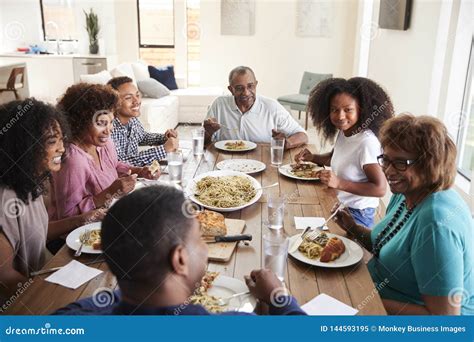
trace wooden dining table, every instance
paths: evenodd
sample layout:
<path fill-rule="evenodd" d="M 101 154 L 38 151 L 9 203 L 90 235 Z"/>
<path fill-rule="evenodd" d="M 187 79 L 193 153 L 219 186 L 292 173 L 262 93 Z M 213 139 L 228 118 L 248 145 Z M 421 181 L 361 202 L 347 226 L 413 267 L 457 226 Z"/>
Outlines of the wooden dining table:
<path fill-rule="evenodd" d="M 214 146 L 208 147 L 203 156 L 197 157 L 190 154 L 183 166 L 183 186 L 197 175 L 214 170 L 218 162 L 229 159 L 251 159 L 261 161 L 267 166 L 264 171 L 252 175 L 264 186 L 278 182 L 280 186 L 266 189 L 258 202 L 241 210 L 225 213 L 226 218 L 240 219 L 246 222 L 244 233 L 254 236 L 249 244 L 239 243 L 230 260 L 223 263 L 209 261 L 208 270 L 241 280 L 253 270 L 264 267 L 264 255 L 262 251 L 262 234 L 266 231 L 267 207 L 267 198 L 272 195 L 283 195 L 286 199 L 284 221 L 284 229 L 288 237 L 302 231 L 295 229 L 294 216 L 315 217 L 329 217 L 331 209 L 337 200 L 335 191 L 317 181 L 305 181 L 292 179 L 280 174 L 277 167 L 272 166 L 270 162 L 270 145 L 259 143 L 255 149 L 247 152 L 229 152 L 217 150 Z M 288 256 L 285 283 L 291 294 L 303 305 L 319 294 L 323 293 L 359 310 L 358 315 L 387 315 L 384 307 L 366 266 L 371 254 L 364 250 L 364 258 L 355 265 L 341 268 L 330 268 L 310 266 Z M 74 290 L 45 281 L 49 274 L 39 275 L 32 278 L 22 292 L 4 313 L 12 315 L 46 315 L 76 300 L 94 295 L 100 289 L 116 289 L 117 282 L 104 261 L 88 265 L 103 270 L 101 274 Z M 65 265 L 72 260 L 83 262 L 98 260 L 102 256 L 83 254 L 79 257 L 74 257 L 73 251 L 65 245 L 44 267 L 44 269 Z M 291 163 L 300 148 L 284 151 L 283 164 Z M 327 224 L 331 233 L 345 236 L 345 232 L 332 221 Z M 166 180 L 167 175 L 162 175 L 162 179 Z M 308 145 L 310 151 L 315 146 Z"/>

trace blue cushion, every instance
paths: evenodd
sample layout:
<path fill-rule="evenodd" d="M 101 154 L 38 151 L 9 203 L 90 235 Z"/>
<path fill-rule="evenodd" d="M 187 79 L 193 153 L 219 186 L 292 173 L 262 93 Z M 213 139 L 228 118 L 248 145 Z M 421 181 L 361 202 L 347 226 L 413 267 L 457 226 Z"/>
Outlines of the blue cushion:
<path fill-rule="evenodd" d="M 150 65 L 148 68 L 150 75 L 150 77 L 156 80 L 166 86 L 168 89 L 173 90 L 178 89 L 174 73 L 174 67 L 171 65 L 166 66 L 156 67 Z"/>

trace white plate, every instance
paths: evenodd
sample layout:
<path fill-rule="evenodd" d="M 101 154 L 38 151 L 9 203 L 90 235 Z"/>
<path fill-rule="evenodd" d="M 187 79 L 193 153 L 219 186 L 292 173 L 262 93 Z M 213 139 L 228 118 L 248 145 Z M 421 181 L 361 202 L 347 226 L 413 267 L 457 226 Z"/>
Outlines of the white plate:
<path fill-rule="evenodd" d="M 325 263 L 319 261 L 319 259 L 312 259 L 308 258 L 297 249 L 294 253 L 289 252 L 290 255 L 296 259 L 310 265 L 328 268 L 335 268 L 346 267 L 355 264 L 361 260 L 363 256 L 363 251 L 361 247 L 356 243 L 344 237 L 334 234 L 325 231 L 329 238 L 336 237 L 342 240 L 345 245 L 345 252 L 337 259 L 333 261 Z M 292 244 L 302 233 L 290 237 L 289 245 L 291 246 Z"/>
<path fill-rule="evenodd" d="M 201 174 L 196 177 L 190 182 L 188 184 L 185 191 L 186 194 L 191 200 L 199 205 L 211 210 L 223 212 L 227 212 L 239 210 L 249 206 L 258 201 L 262 194 L 261 185 L 256 179 L 244 173 L 236 171 L 226 170 L 220 170 L 216 171 L 212 171 Z M 239 176 L 247 178 L 251 181 L 254 188 L 258 189 L 256 195 L 252 200 L 245 204 L 240 206 L 227 208 L 221 208 L 208 205 L 204 204 L 198 200 L 194 194 L 196 192 L 195 188 L 198 181 L 207 176 L 215 177 L 230 176 Z"/>
<path fill-rule="evenodd" d="M 73 250 L 77 251 L 81 244 L 80 239 L 81 234 L 83 234 L 86 230 L 101 229 L 101 222 L 93 222 L 95 223 L 88 224 L 77 228 L 68 234 L 66 241 L 67 246 Z M 93 254 L 101 254 L 103 250 L 98 250 L 94 249 L 90 246 L 84 245 L 82 249 L 82 253 Z"/>
<path fill-rule="evenodd" d="M 208 289 L 208 294 L 219 298 L 226 298 L 231 296 L 237 293 L 245 292 L 249 290 L 245 283 L 241 280 L 221 275 L 219 275 L 214 281 L 212 287 Z M 247 312 L 249 313 L 254 311 L 256 304 L 256 300 L 251 294 L 247 294 L 234 298 L 230 300 L 228 305 L 225 309 L 225 311 L 234 311 Z"/>
<path fill-rule="evenodd" d="M 232 140 L 224 140 L 216 142 L 214 146 L 219 149 L 222 150 L 232 152 L 240 152 L 249 151 L 254 149 L 258 146 L 254 142 L 236 139 Z M 242 141 L 245 143 L 246 147 L 242 149 L 229 149 L 224 145 L 228 142 L 235 142 L 238 141 Z"/>
<path fill-rule="evenodd" d="M 228 160 L 224 160 L 218 163 L 216 166 L 219 170 L 228 170 L 237 171 L 249 174 L 261 172 L 261 171 L 265 170 L 266 166 L 265 164 L 259 161 L 250 159 L 230 159 Z"/>
<path fill-rule="evenodd" d="M 279 167 L 278 172 L 279 170 L 279 173 L 290 178 L 301 180 L 319 180 L 319 178 L 317 177 L 301 177 L 297 176 L 291 172 L 291 164 L 287 164 Z M 322 167 L 319 169 L 323 169 Z"/>

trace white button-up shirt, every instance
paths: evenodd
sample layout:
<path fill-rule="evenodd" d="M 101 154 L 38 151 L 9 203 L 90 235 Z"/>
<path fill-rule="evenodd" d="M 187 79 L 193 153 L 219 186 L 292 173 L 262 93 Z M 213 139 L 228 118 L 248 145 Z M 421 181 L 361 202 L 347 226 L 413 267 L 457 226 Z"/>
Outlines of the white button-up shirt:
<path fill-rule="evenodd" d="M 275 100 L 258 95 L 257 94 L 255 102 L 249 111 L 242 113 L 237 106 L 232 95 L 218 97 L 211 106 L 207 114 L 207 118 L 214 118 L 223 127 L 213 135 L 213 141 L 228 140 L 245 140 L 257 143 L 270 143 L 272 135 L 272 128 L 282 132 L 288 137 L 297 133 L 305 131 L 283 106 Z"/>

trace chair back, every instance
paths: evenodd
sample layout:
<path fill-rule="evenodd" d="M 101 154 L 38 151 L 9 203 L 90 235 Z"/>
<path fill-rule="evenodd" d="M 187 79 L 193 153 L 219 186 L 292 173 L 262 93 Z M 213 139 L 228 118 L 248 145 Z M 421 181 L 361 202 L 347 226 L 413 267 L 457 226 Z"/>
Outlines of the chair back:
<path fill-rule="evenodd" d="M 333 76 L 332 74 L 323 74 L 313 73 L 305 71 L 301 82 L 299 93 L 302 94 L 309 95 L 312 89 L 320 82 Z"/>
<path fill-rule="evenodd" d="M 7 89 L 10 90 L 15 90 L 15 84 L 18 83 L 24 83 L 24 67 L 18 67 L 12 69 L 11 73 L 7 82 Z"/>

